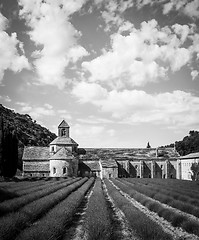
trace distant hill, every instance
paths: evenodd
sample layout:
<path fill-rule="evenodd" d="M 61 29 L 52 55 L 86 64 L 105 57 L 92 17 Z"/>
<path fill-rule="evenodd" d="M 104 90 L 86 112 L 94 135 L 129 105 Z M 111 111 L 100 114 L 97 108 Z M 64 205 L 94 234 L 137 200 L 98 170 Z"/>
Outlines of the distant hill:
<path fill-rule="evenodd" d="M 32 146 L 48 146 L 49 143 L 56 138 L 56 134 L 55 134 L 51 132 L 47 129 L 36 123 L 36 121 L 33 121 L 31 117 L 27 114 L 22 114 L 16 113 L 12 110 L 7 108 L 0 104 L 0 113 L 3 117 L 4 125 L 5 128 L 9 127 L 10 130 L 15 129 L 17 135 L 20 142 L 20 147 L 31 145 Z"/>

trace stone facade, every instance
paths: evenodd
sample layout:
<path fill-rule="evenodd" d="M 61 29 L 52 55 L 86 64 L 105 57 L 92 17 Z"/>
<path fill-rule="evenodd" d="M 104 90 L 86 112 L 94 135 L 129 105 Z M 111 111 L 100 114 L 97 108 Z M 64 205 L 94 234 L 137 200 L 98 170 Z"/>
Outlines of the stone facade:
<path fill-rule="evenodd" d="M 51 142 L 49 147 L 25 147 L 23 155 L 23 176 L 37 176 L 44 177 L 48 176 L 53 177 L 92 176 L 103 178 L 132 177 L 139 178 L 174 178 L 191 180 L 191 173 L 190 168 L 193 162 L 199 162 L 199 153 L 189 155 L 182 157 L 172 148 L 143 148 L 121 149 L 108 148 L 106 149 L 100 149 L 86 148 L 86 154 L 82 155 L 78 155 L 78 145 L 70 136 L 69 125 L 63 120 L 58 127 L 58 137 Z"/>
<path fill-rule="evenodd" d="M 177 162 L 178 174 L 177 178 L 180 179 L 188 180 L 192 180 L 192 177 L 191 177 L 193 174 L 191 170 L 191 167 L 193 163 L 199 163 L 199 152 L 195 152 L 197 153 L 192 153 L 182 157 L 181 156 Z M 198 178 L 199 180 L 199 175 Z"/>
<path fill-rule="evenodd" d="M 26 147 L 24 150 L 22 161 L 23 159 L 23 175 L 27 176 L 48 177 L 46 176 L 55 177 L 68 177 L 77 176 L 78 170 L 78 163 L 79 161 L 77 151 L 78 145 L 69 135 L 69 125 L 63 120 L 58 127 L 58 137 L 51 142 L 49 147 Z"/>

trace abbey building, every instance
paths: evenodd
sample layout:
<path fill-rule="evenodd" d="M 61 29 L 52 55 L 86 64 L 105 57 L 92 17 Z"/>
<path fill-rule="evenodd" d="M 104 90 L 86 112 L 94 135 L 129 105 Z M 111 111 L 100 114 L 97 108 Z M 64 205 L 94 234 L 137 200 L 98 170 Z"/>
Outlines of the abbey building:
<path fill-rule="evenodd" d="M 190 179 L 190 161 L 199 161 L 199 155 L 195 156 L 194 160 L 189 157 L 181 158 L 174 148 L 131 148 L 127 149 L 119 148 L 108 148 L 102 149 L 98 148 L 87 148 L 85 154 L 80 154 L 81 151 L 78 150 L 78 145 L 70 136 L 70 128 L 64 119 L 58 126 L 58 137 L 53 140 L 48 147 L 37 147 L 33 146 L 29 147 L 25 147 L 23 155 L 23 175 L 26 176 L 57 177 L 96 176 L 102 178 L 133 177 L 142 178 L 167 178 Z"/>

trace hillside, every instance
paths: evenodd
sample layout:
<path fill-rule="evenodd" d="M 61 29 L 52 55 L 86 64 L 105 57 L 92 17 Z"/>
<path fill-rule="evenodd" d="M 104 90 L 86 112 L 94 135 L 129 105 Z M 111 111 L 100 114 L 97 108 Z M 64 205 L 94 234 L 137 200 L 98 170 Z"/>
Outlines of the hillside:
<path fill-rule="evenodd" d="M 10 130 L 15 129 L 17 135 L 20 142 L 20 146 L 26 145 L 37 146 L 48 146 L 49 143 L 56 138 L 56 135 L 40 125 L 35 122 L 37 121 L 33 121 L 31 117 L 27 114 L 22 114 L 16 113 L 12 110 L 7 108 L 0 104 L 0 113 L 3 117 L 4 125 L 5 128 L 9 127 Z"/>

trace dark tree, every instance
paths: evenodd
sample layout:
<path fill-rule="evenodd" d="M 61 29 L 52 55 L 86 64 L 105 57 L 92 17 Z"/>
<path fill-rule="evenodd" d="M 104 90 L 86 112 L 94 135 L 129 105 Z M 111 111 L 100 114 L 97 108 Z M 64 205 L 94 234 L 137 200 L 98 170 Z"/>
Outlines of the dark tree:
<path fill-rule="evenodd" d="M 3 137 L 1 138 L 2 142 L 1 146 L 2 150 L 0 166 L 1 171 L 1 175 L 5 177 L 13 177 L 16 173 L 17 169 L 18 155 L 18 140 L 16 134 L 14 130 L 12 131 L 8 128 L 2 128 L 2 133 Z"/>
<path fill-rule="evenodd" d="M 182 156 L 186 155 L 190 153 L 199 152 L 199 132 L 197 131 L 193 131 L 193 130 L 189 132 L 189 136 L 184 137 L 182 141 L 179 141 L 175 143 L 176 145 L 176 149 L 179 153 Z"/>
<path fill-rule="evenodd" d="M 151 148 L 150 143 L 149 145 L 149 141 L 147 144 L 147 148 Z"/>
<path fill-rule="evenodd" d="M 3 133 L 3 119 L 1 115 L 0 117 L 0 177 L 2 175 L 2 171 L 3 157 L 3 138 L 4 140 Z"/>
<path fill-rule="evenodd" d="M 199 163 L 192 163 L 191 168 L 192 174 L 193 172 L 192 176 L 192 180 L 194 181 L 198 180 L 199 176 Z"/>

